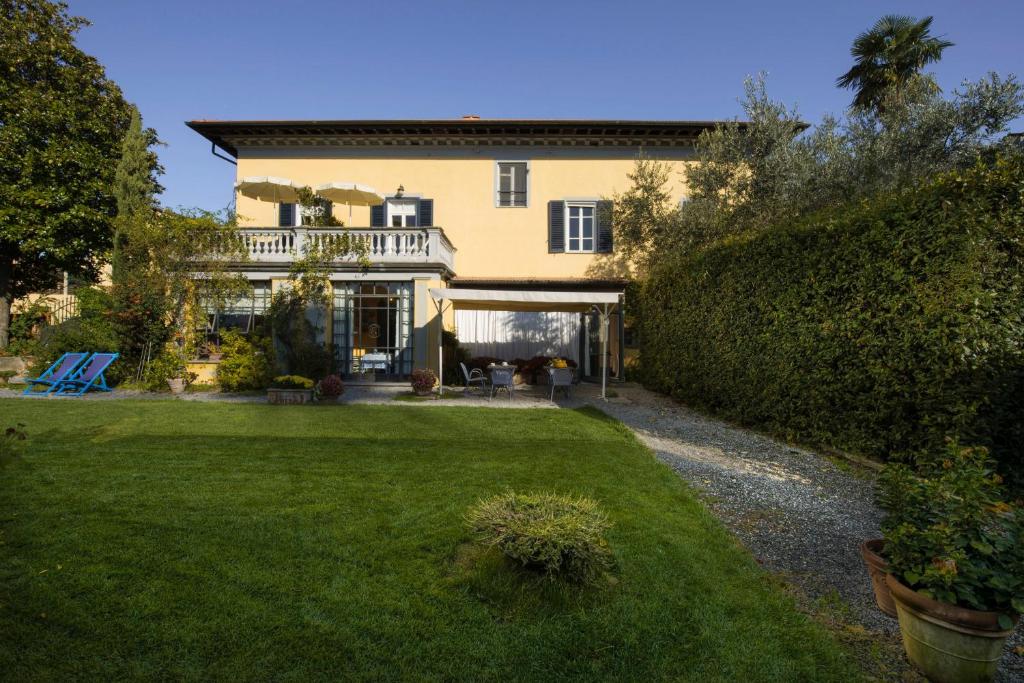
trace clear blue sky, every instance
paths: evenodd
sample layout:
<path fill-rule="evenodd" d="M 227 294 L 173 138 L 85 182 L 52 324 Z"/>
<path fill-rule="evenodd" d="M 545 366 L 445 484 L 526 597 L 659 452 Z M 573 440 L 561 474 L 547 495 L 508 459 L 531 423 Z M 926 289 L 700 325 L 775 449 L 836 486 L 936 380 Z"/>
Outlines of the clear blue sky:
<path fill-rule="evenodd" d="M 164 205 L 218 209 L 230 202 L 234 167 L 209 155 L 209 144 L 183 125 L 188 119 L 391 118 L 455 118 L 468 113 L 497 118 L 719 119 L 737 117 L 744 76 L 766 70 L 772 97 L 798 106 L 805 121 L 844 110 L 851 95 L 834 87 L 835 78 L 850 67 L 849 46 L 854 37 L 886 12 L 935 17 L 933 32 L 956 43 L 933 70 L 946 91 L 991 71 L 1024 77 L 1024 3 L 1019 0 L 904 2 L 755 1 L 707 2 L 621 0 L 617 2 L 428 2 L 389 1 L 185 0 L 70 0 L 70 11 L 94 22 L 79 35 L 80 47 L 97 57 L 167 144 L 159 153 L 166 167 Z"/>

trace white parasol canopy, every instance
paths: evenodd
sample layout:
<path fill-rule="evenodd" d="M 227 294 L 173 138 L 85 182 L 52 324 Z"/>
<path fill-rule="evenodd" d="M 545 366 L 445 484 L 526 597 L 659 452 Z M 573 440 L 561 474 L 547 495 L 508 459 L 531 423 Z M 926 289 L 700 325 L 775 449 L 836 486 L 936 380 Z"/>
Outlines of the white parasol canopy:
<path fill-rule="evenodd" d="M 294 203 L 299 201 L 297 191 L 301 186 L 293 183 L 290 179 L 270 176 L 250 176 L 243 178 L 235 184 L 235 189 L 243 196 L 259 200 L 278 203 L 282 202 L 289 203 Z"/>
<path fill-rule="evenodd" d="M 353 206 L 378 206 L 384 202 L 384 198 L 371 187 L 358 183 L 336 181 L 329 183 L 321 184 L 316 187 L 316 193 L 320 196 L 335 203 Z"/>

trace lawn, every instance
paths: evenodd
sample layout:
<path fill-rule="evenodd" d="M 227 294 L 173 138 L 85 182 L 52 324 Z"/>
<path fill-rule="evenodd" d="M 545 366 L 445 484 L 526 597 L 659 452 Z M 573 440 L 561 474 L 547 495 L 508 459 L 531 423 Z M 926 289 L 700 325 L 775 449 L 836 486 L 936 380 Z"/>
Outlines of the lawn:
<path fill-rule="evenodd" d="M 27 426 L 29 450 L 0 469 L 0 677 L 10 680 L 133 679 L 310 680 L 314 679 L 409 680 L 852 680 L 859 670 L 825 631 L 806 619 L 703 507 L 688 488 L 617 423 L 594 410 L 527 410 L 402 406 L 277 406 L 169 401 L 61 401 L 0 399 L 0 429 L 19 420 Z M 479 498 L 507 490 L 581 493 L 599 499 L 615 525 L 608 534 L 619 564 L 616 579 L 587 590 L 550 583 L 470 545 L 462 515 Z"/>

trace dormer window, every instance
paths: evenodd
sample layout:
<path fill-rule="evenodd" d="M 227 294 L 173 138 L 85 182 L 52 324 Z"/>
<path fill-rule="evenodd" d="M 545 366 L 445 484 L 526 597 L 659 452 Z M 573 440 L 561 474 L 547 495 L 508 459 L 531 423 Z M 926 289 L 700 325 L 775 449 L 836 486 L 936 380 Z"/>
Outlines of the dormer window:
<path fill-rule="evenodd" d="M 497 161 L 496 166 L 496 207 L 528 207 L 528 186 L 527 177 L 529 170 L 527 161 Z"/>

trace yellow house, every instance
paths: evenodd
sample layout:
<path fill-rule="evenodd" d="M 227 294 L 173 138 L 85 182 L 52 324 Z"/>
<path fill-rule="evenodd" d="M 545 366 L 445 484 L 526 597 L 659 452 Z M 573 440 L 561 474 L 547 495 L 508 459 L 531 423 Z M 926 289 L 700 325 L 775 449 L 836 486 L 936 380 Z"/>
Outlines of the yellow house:
<path fill-rule="evenodd" d="M 416 367 L 437 367 L 439 326 L 453 330 L 471 354 L 509 360 L 543 355 L 568 357 L 578 362 L 582 377 L 596 378 L 601 371 L 602 347 L 611 378 L 621 376 L 625 344 L 621 306 L 614 307 L 608 332 L 602 337 L 598 306 L 560 303 L 455 305 L 454 310 L 441 306 L 436 291 L 447 288 L 486 292 L 532 292 L 535 301 L 544 301 L 544 292 L 561 292 L 552 300 L 571 300 L 574 293 L 613 293 L 621 300 L 629 272 L 616 253 L 609 198 L 629 187 L 628 175 L 640 153 L 673 164 L 671 192 L 679 201 L 686 195 L 682 168 L 692 157 L 695 138 L 715 121 L 489 120 L 473 116 L 452 120 L 193 121 L 186 124 L 211 142 L 211 151 L 236 164 L 236 180 L 269 175 L 313 188 L 326 183 L 356 183 L 371 187 L 384 199 L 380 206 L 332 206 L 332 212 L 350 234 L 368 240 L 370 269 L 348 259 L 338 263 L 332 275 L 333 303 L 324 329 L 342 372 L 405 376 Z M 303 227 L 303 207 L 236 196 L 236 206 L 251 260 L 240 267 L 254 286 L 255 296 L 213 316 L 215 326 L 250 326 L 266 307 L 273 290 L 286 280 L 288 265 L 306 242 L 341 229 Z"/>

